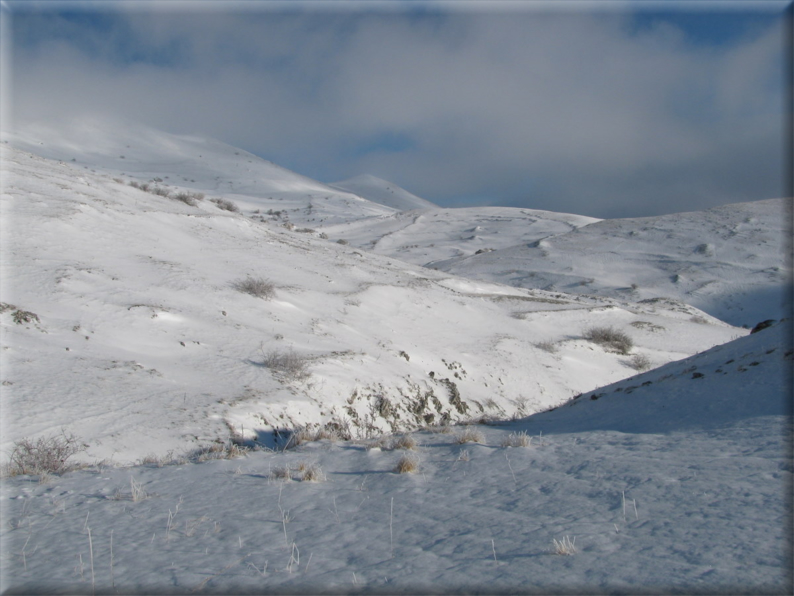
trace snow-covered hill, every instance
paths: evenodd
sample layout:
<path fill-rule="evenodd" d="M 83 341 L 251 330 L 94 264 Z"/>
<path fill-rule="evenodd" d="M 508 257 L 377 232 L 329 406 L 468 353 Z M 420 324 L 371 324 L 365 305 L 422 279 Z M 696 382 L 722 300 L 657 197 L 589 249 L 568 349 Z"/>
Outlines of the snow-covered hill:
<path fill-rule="evenodd" d="M 275 453 L 255 452 L 244 458 L 160 467 L 155 463 L 131 468 L 97 467 L 36 483 L 36 477 L 9 478 L 2 483 L 2 589 L 7 593 L 389 593 L 790 594 L 792 589 L 790 490 L 792 475 L 789 386 L 792 357 L 790 325 L 779 325 L 580 397 L 564 408 L 499 425 L 473 427 L 474 442 L 462 443 L 464 428 L 414 434 L 416 450 L 388 449 L 388 443 L 333 443 L 326 440 Z M 397 474 L 397 463 L 407 455 L 419 468 L 413 473 Z"/>
<path fill-rule="evenodd" d="M 465 208 L 406 211 L 383 216 L 325 225 L 323 229 L 329 236 L 344 238 L 351 244 L 375 253 L 389 256 L 419 265 L 431 264 L 442 260 L 455 259 L 532 242 L 569 231 L 600 220 L 584 216 L 535 210 L 498 207 Z"/>
<path fill-rule="evenodd" d="M 769 318 L 778 319 L 790 313 L 791 278 L 786 259 L 792 212 L 791 198 L 728 205 L 703 211 L 645 218 L 598 221 L 541 239 L 491 252 L 469 254 L 429 263 L 430 267 L 468 277 L 515 286 L 613 297 L 636 301 L 661 297 L 673 298 L 695 306 L 722 320 L 738 325 L 751 325 Z"/>
<path fill-rule="evenodd" d="M 393 214 L 395 210 L 298 174 L 237 148 L 203 137 L 171 134 L 134 123 L 85 118 L 61 126 L 29 125 L 22 130 L 3 134 L 2 138 L 13 146 L 53 160 L 57 160 L 90 173 L 99 173 L 144 183 L 148 181 L 165 188 L 175 187 L 220 196 L 233 201 L 245 212 L 263 214 L 267 211 L 277 212 L 276 218 L 303 226 Z"/>
<path fill-rule="evenodd" d="M 308 424 L 336 424 L 357 436 L 439 422 L 532 413 L 633 373 L 635 355 L 657 366 L 692 354 L 745 333 L 676 302 L 633 303 L 520 289 L 471 281 L 369 253 L 220 208 L 211 194 L 190 204 L 130 186 L 124 178 L 96 173 L 69 162 L 56 162 L 4 146 L 2 312 L 4 449 L 23 436 L 45 436 L 65 426 L 91 444 L 87 456 L 123 462 L 170 450 L 181 452 L 235 435 L 270 440 L 272 431 Z M 636 345 L 631 355 L 612 353 L 583 339 L 586 328 L 611 325 L 631 335 Z M 234 285 L 249 279 L 269 278 L 275 293 L 269 301 L 238 291 Z M 294 370 L 284 364 L 290 357 L 304 366 Z"/>
<path fill-rule="evenodd" d="M 434 209 L 438 206 L 407 191 L 394 184 L 369 174 L 364 174 L 338 182 L 328 183 L 331 187 L 350 192 L 369 200 L 400 211 L 405 211 L 417 209 Z"/>

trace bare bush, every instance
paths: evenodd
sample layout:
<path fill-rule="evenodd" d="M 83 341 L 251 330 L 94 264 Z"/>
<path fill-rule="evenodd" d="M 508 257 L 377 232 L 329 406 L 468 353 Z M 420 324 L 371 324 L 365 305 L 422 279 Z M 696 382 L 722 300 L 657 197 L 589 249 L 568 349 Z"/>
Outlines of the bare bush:
<path fill-rule="evenodd" d="M 220 198 L 215 198 L 210 201 L 217 205 L 220 209 L 225 210 L 231 212 L 240 212 L 239 207 L 234 203 L 226 199 Z"/>
<path fill-rule="evenodd" d="M 36 440 L 25 438 L 15 443 L 10 458 L 7 470 L 10 476 L 20 475 L 61 474 L 78 466 L 69 464 L 67 460 L 77 454 L 84 451 L 88 446 L 73 435 L 63 434 L 58 436 L 43 437 Z"/>
<path fill-rule="evenodd" d="M 627 334 L 612 327 L 592 327 L 585 330 L 583 334 L 584 338 L 620 354 L 627 355 L 631 350 L 634 344 L 632 339 Z"/>
<path fill-rule="evenodd" d="M 629 360 L 629 366 L 635 370 L 642 372 L 651 369 L 651 362 L 648 356 L 644 354 L 636 354 Z"/>
<path fill-rule="evenodd" d="M 231 285 L 235 290 L 263 299 L 272 299 L 275 295 L 275 285 L 267 279 L 259 277 L 255 278 L 251 277 L 247 277 L 246 279 L 233 281 Z"/>
<path fill-rule="evenodd" d="M 166 189 L 161 187 L 154 187 L 149 191 L 153 194 L 159 196 L 165 197 L 169 197 L 170 192 Z"/>
<path fill-rule="evenodd" d="M 555 353 L 558 351 L 558 347 L 556 343 L 552 341 L 540 341 L 542 342 L 534 343 L 535 347 L 550 353 Z"/>
<path fill-rule="evenodd" d="M 190 206 L 197 206 L 197 201 L 195 197 L 191 194 L 186 192 L 179 192 L 171 197 L 176 200 L 184 203 Z"/>
<path fill-rule="evenodd" d="M 273 350 L 267 353 L 263 352 L 264 359 L 263 364 L 268 368 L 288 379 L 293 380 L 298 380 L 303 379 L 309 376 L 308 367 L 308 358 L 298 354 L 291 350 L 285 352 Z"/>

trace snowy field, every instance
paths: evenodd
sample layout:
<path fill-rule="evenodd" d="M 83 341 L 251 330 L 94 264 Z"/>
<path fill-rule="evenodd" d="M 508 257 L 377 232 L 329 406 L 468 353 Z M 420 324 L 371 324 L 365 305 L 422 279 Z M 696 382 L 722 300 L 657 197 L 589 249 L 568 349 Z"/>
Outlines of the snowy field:
<path fill-rule="evenodd" d="M 0 289 L 3 464 L 24 439 L 75 436 L 74 471 L 3 478 L 0 574 L 3 593 L 683 593 L 791 593 L 791 328 L 784 217 L 791 199 L 731 205 L 703 212 L 633 220 L 610 220 L 511 208 L 441 209 L 388 182 L 367 175 L 333 184 L 317 182 L 220 142 L 134 127 L 113 130 L 84 123 L 69 132 L 35 129 L 3 136 Z M 784 320 L 751 335 L 748 328 L 765 319 Z M 329 431 L 320 441 L 307 440 L 300 429 Z"/>
<path fill-rule="evenodd" d="M 607 387 L 552 412 L 498 425 L 474 427 L 473 442 L 462 443 L 464 428 L 415 433 L 415 450 L 394 449 L 372 442 L 318 442 L 275 453 L 256 452 L 237 459 L 171 466 L 97 467 L 41 482 L 22 476 L 3 482 L 4 517 L 2 570 L 5 593 L 436 593 L 669 593 L 770 594 L 791 592 L 791 421 L 788 388 L 792 351 L 786 345 L 791 328 L 781 325 Z M 399 474 L 394 470 L 405 453 L 416 460 L 416 472 Z M 529 446 L 506 447 L 502 444 L 522 432 L 532 438 Z"/>

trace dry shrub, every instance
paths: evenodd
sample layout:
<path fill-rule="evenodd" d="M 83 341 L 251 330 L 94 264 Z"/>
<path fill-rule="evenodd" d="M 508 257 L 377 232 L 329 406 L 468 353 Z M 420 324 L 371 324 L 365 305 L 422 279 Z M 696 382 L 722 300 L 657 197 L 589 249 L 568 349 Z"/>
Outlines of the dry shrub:
<path fill-rule="evenodd" d="M 219 209 L 225 210 L 231 212 L 240 212 L 239 207 L 234 203 L 226 199 L 220 198 L 212 199 L 211 198 L 211 202 L 217 205 Z"/>
<path fill-rule="evenodd" d="M 394 438 L 390 443 L 389 448 L 393 450 L 399 449 L 408 450 L 413 450 L 417 449 L 418 445 L 416 440 L 412 434 L 405 434 Z"/>
<path fill-rule="evenodd" d="M 284 352 L 276 350 L 271 351 L 263 354 L 264 358 L 263 363 L 266 367 L 280 374 L 288 380 L 300 380 L 306 378 L 310 374 L 307 369 L 309 360 L 304 356 L 298 354 L 291 350 Z"/>
<path fill-rule="evenodd" d="M 394 469 L 394 472 L 399 474 L 408 473 L 413 473 L 418 471 L 419 461 L 415 455 L 411 454 L 406 454 L 399 459 Z"/>
<path fill-rule="evenodd" d="M 232 282 L 231 286 L 237 291 L 268 300 L 275 296 L 275 285 L 267 279 L 260 277 L 256 278 L 250 277 Z"/>
<path fill-rule="evenodd" d="M 23 475 L 61 474 L 79 466 L 66 462 L 69 458 L 85 450 L 88 446 L 73 435 L 63 433 L 59 436 L 42 437 L 36 440 L 25 438 L 15 443 L 7 469 L 8 476 Z"/>
<path fill-rule="evenodd" d="M 540 341 L 542 342 L 535 343 L 534 346 L 549 353 L 555 353 L 558 351 L 558 347 L 556 343 L 552 341 Z"/>
<path fill-rule="evenodd" d="M 631 350 L 633 346 L 633 340 L 627 334 L 612 327 L 592 327 L 585 330 L 583 334 L 584 338 L 620 354 L 627 355 Z"/>
<path fill-rule="evenodd" d="M 642 372 L 651 369 L 651 362 L 648 356 L 643 354 L 635 354 L 629 362 L 629 366 L 635 370 Z"/>

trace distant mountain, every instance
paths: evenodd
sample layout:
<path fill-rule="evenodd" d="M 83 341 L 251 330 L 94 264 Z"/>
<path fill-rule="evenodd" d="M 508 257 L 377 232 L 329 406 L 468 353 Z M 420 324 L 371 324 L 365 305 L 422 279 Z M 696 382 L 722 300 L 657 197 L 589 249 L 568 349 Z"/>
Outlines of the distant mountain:
<path fill-rule="evenodd" d="M 328 183 L 331 187 L 347 191 L 374 202 L 390 207 L 399 211 L 405 211 L 417 209 L 434 209 L 438 206 L 407 191 L 392 183 L 368 174 L 364 174 L 343 181 Z"/>

